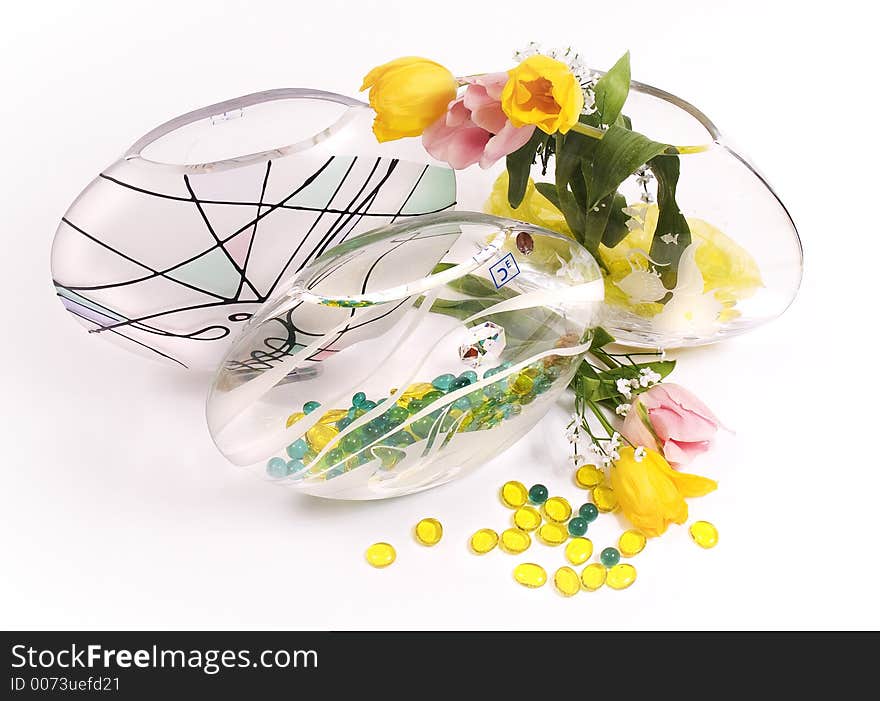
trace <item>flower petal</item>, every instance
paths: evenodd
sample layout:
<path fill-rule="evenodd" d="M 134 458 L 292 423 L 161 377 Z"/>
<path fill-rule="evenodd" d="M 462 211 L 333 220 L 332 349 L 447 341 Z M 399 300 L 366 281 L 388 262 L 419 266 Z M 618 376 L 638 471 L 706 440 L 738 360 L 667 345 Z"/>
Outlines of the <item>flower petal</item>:
<path fill-rule="evenodd" d="M 479 163 L 481 168 L 485 169 L 490 167 L 501 158 L 517 150 L 529 141 L 534 131 L 534 126 L 517 128 L 505 119 L 505 125 L 500 131 L 489 139 Z"/>

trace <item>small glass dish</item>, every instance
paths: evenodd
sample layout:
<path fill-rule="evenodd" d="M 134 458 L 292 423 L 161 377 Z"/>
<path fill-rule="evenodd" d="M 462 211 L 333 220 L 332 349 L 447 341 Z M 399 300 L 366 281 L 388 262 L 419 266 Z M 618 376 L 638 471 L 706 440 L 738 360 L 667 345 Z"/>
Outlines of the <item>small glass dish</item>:
<path fill-rule="evenodd" d="M 345 242 L 286 280 L 244 328 L 217 372 L 207 402 L 208 429 L 221 452 L 237 465 L 254 467 L 276 481 L 314 495 L 345 499 L 378 499 L 424 490 L 463 474 L 496 455 L 530 430 L 571 380 L 588 346 L 599 317 L 604 288 L 599 268 L 590 254 L 572 239 L 535 226 L 478 213 L 450 212 L 394 223 Z"/>

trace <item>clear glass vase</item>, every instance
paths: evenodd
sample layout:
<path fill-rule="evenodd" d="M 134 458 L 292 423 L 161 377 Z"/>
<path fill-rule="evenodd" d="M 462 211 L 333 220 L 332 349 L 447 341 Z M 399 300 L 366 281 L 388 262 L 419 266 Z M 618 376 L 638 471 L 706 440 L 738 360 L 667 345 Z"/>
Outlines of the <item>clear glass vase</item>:
<path fill-rule="evenodd" d="M 219 368 L 206 405 L 209 430 L 220 451 L 235 464 L 254 467 L 275 481 L 318 496 L 349 499 L 375 499 L 401 495 L 441 484 L 478 466 L 527 433 L 569 383 L 585 352 L 600 313 L 603 287 L 599 268 L 590 254 L 572 239 L 537 227 L 483 214 L 454 212 L 416 218 L 383 227 L 340 245 L 283 282 L 248 324 Z"/>
<path fill-rule="evenodd" d="M 690 231 L 690 243 L 680 257 L 675 284 L 667 287 L 661 279 L 665 264 L 652 258 L 652 243 L 678 245 L 678 238 L 669 232 L 657 231 L 657 182 L 649 170 L 631 175 L 618 190 L 625 196 L 628 234 L 615 246 L 600 245 L 596 254 L 605 276 L 606 296 L 603 324 L 621 343 L 638 347 L 677 347 L 709 344 L 745 332 L 780 315 L 795 298 L 802 275 L 802 248 L 794 223 L 785 206 L 759 170 L 724 138 L 709 118 L 691 104 L 661 90 L 634 81 L 623 111 L 631 120 L 633 129 L 656 141 L 678 147 L 680 170 L 676 199 Z M 458 174 L 461 206 L 525 220 L 572 236 L 562 214 L 530 184 L 523 204 L 514 211 L 507 202 L 503 163 L 488 173 L 472 168 Z M 532 168 L 533 181 L 553 181 L 552 158 L 549 173 L 542 173 L 539 164 Z"/>
<path fill-rule="evenodd" d="M 51 264 L 56 291 L 66 308 L 92 333 L 138 353 L 179 366 L 213 370 L 244 323 L 265 300 L 274 295 L 279 283 L 333 246 L 383 224 L 452 207 L 455 202 L 455 176 L 451 170 L 433 165 L 416 140 L 392 147 L 377 144 L 370 128 L 374 114 L 367 104 L 341 95 L 307 89 L 279 89 L 245 96 L 187 113 L 150 131 L 88 185 L 65 213 L 54 239 Z"/>

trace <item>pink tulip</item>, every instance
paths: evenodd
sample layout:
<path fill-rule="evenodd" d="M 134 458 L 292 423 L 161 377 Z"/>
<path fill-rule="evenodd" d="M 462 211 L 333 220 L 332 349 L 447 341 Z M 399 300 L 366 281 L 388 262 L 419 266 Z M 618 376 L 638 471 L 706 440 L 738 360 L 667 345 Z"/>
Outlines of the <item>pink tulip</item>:
<path fill-rule="evenodd" d="M 531 137 L 535 129 L 533 125 L 516 128 L 510 122 L 501 107 L 501 94 L 509 75 L 504 72 L 463 79 L 469 83 L 463 95 L 450 103 L 447 112 L 424 131 L 422 137 L 424 147 L 433 157 L 446 162 L 454 169 L 459 170 L 477 163 L 484 169 L 488 168 L 501 158 L 525 145 Z"/>
<path fill-rule="evenodd" d="M 633 402 L 628 412 L 621 433 L 635 446 L 641 446 L 662 452 L 667 461 L 674 465 L 682 465 L 688 463 L 697 455 L 708 450 L 721 424 L 710 409 L 687 389 L 673 383 L 663 383 L 654 386 L 638 396 Z"/>

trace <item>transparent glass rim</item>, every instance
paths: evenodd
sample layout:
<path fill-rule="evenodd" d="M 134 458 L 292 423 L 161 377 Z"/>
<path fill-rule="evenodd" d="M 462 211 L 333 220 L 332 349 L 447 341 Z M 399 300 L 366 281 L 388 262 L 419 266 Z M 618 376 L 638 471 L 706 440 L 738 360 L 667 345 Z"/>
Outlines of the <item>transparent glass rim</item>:
<path fill-rule="evenodd" d="M 477 212 L 453 211 L 421 216 L 403 226 L 399 223 L 392 223 L 361 235 L 336 247 L 333 251 L 318 258 L 311 265 L 299 272 L 297 282 L 290 287 L 287 294 L 300 296 L 312 303 L 328 306 L 360 307 L 400 300 L 415 294 L 422 294 L 464 277 L 490 260 L 513 238 L 522 233 L 533 233 L 563 241 L 582 250 L 585 256 L 592 256 L 575 241 L 559 233 L 536 225 Z M 312 294 L 306 285 L 309 277 L 320 275 L 323 267 L 332 262 L 340 264 L 352 259 L 365 246 L 385 239 L 389 232 L 416 231 L 443 225 L 483 225 L 488 227 L 490 238 L 487 244 L 468 260 L 454 264 L 440 272 L 414 279 L 388 288 L 355 295 L 324 292 L 320 295 Z"/>
<path fill-rule="evenodd" d="M 280 88 L 248 94 L 206 106 L 171 119 L 154 128 L 129 147 L 123 156 L 123 160 L 141 162 L 148 165 L 178 173 L 200 173 L 216 171 L 248 165 L 306 150 L 338 132 L 354 117 L 355 112 L 369 108 L 368 104 L 349 96 L 321 90 L 305 88 Z M 199 164 L 172 163 L 150 159 L 142 155 L 143 150 L 159 139 L 181 128 L 202 120 L 221 116 L 225 113 L 259 104 L 284 100 L 318 100 L 340 104 L 347 108 L 336 120 L 317 133 L 293 143 L 275 148 Z"/>

